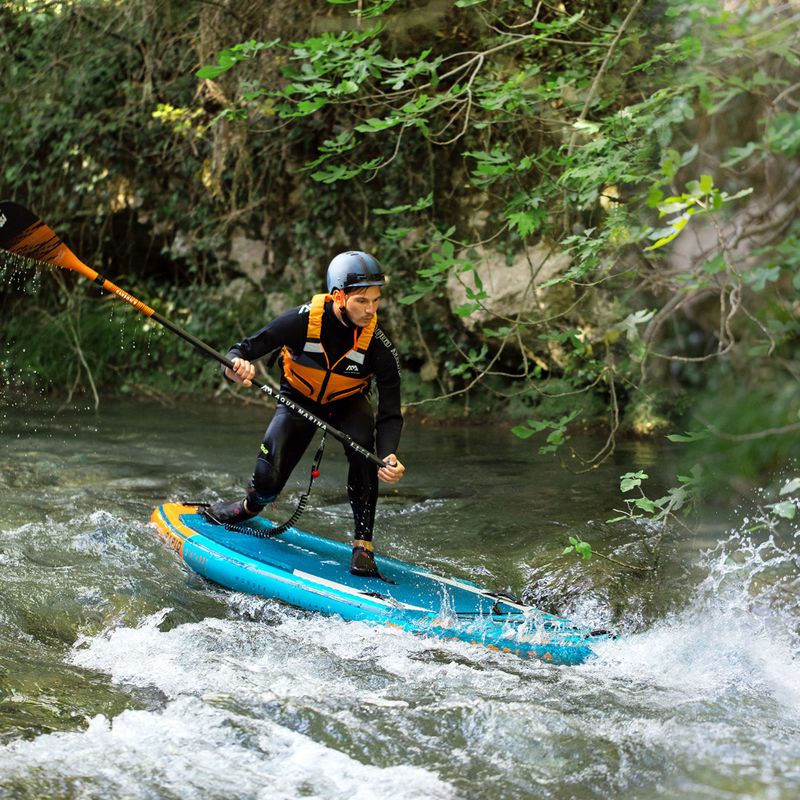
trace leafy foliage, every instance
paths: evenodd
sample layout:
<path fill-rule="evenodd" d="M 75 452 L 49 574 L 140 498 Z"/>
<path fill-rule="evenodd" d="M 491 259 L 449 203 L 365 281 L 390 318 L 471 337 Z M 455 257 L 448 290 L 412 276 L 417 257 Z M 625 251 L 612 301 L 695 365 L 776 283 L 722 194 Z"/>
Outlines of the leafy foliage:
<path fill-rule="evenodd" d="M 234 233 L 264 243 L 263 270 L 248 274 L 252 293 L 277 291 L 298 301 L 319 284 L 331 253 L 355 245 L 376 252 L 391 272 L 394 303 L 385 312 L 409 367 L 428 388 L 417 400 L 483 398 L 485 407 L 512 409 L 520 437 L 544 436 L 547 450 L 570 448 L 569 426 L 604 420 L 609 436 L 599 451 L 582 459 L 587 468 L 610 455 L 620 429 L 651 435 L 678 419 L 685 430 L 705 430 L 709 441 L 682 442 L 689 449 L 758 437 L 747 457 L 766 469 L 799 430 L 796 386 L 800 326 L 795 300 L 800 284 L 796 215 L 800 192 L 797 12 L 792 6 L 747 2 L 669 0 L 660 6 L 595 2 L 569 6 L 495 0 L 408 4 L 395 0 L 236 3 L 236 14 L 218 4 L 172 4 L 160 15 L 153 3 L 46 2 L 2 3 L 0 95 L 4 120 L 2 190 L 44 215 L 82 256 L 112 272 L 173 290 L 200 287 L 194 303 L 243 273 L 228 246 Z M 19 297 L 3 293 L 3 311 L 18 309 Z M 760 417 L 746 405 L 758 391 Z"/>
<path fill-rule="evenodd" d="M 261 116 L 254 98 L 269 97 L 271 112 L 293 126 L 320 124 L 316 151 L 305 167 L 313 180 L 350 196 L 353 183 L 369 198 L 372 187 L 402 187 L 400 204 L 369 208 L 381 253 L 396 254 L 399 244 L 416 257 L 416 270 L 398 274 L 404 305 L 422 304 L 463 320 L 489 350 L 463 346 L 464 364 L 448 370 L 449 379 L 482 377 L 484 386 L 499 372 L 518 375 L 534 398 L 551 380 L 568 381 L 572 392 L 607 392 L 610 430 L 620 427 L 620 400 L 653 393 L 669 363 L 687 391 L 695 381 L 695 364 L 705 362 L 714 369 L 739 369 L 733 355 L 760 345 L 794 359 L 797 330 L 781 290 L 786 268 L 770 262 L 786 233 L 786 220 L 769 227 L 766 247 L 754 248 L 750 241 L 764 202 L 781 187 L 756 184 L 759 165 L 795 156 L 793 112 L 772 113 L 772 98 L 785 101 L 795 65 L 795 19 L 788 10 L 743 2 L 731 11 L 712 1 L 697 4 L 673 0 L 661 18 L 635 2 L 623 20 L 603 4 L 589 4 L 578 13 L 530 4 L 459 2 L 441 24 L 462 37 L 427 37 L 412 52 L 403 52 L 387 33 L 402 15 L 395 3 L 369 5 L 370 27 L 330 32 L 276 45 L 288 55 L 280 83 L 240 92 L 229 110 L 252 122 Z M 528 288 L 534 300 L 521 315 L 504 319 L 506 333 L 498 342 L 476 333 L 475 316 L 485 325 L 496 313 L 476 249 L 479 240 L 494 241 L 513 262 L 538 242 L 553 242 L 570 256 L 570 266 Z M 695 329 L 677 314 L 687 303 L 717 297 L 720 317 L 714 329 Z M 562 420 L 543 417 L 514 428 L 521 437 L 550 429 L 549 448 L 565 443 Z M 747 165 L 733 174 L 704 152 L 703 129 L 718 128 L 730 156 L 724 167 Z M 687 257 L 660 254 L 689 231 L 708 242 Z M 571 289 L 573 301 L 566 310 L 550 308 L 549 296 L 561 286 Z M 776 305 L 785 309 L 781 341 L 773 334 Z M 746 113 L 756 122 L 735 130 L 729 120 Z M 461 210 L 478 207 L 486 210 L 478 224 Z M 453 284 L 463 285 L 467 301 L 453 303 Z M 679 342 L 694 338 L 702 342 L 702 353 Z M 502 371 L 490 356 L 505 348 Z M 414 162 L 414 174 L 399 174 L 399 166 Z M 442 360 L 450 341 L 435 343 Z"/>

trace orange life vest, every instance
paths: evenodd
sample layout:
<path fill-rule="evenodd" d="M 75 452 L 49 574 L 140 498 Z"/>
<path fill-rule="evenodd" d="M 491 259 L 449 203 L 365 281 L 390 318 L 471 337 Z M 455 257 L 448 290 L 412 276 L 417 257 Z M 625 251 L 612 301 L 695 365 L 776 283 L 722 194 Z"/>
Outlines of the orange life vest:
<path fill-rule="evenodd" d="M 311 301 L 306 341 L 301 353 L 295 353 L 284 345 L 282 351 L 283 376 L 295 390 L 318 403 L 328 403 L 363 392 L 368 388 L 372 376 L 364 372 L 364 357 L 372 339 L 377 322 L 377 315 L 373 316 L 369 323 L 354 340 L 354 346 L 332 365 L 321 342 L 321 327 L 325 303 L 333 297 L 328 294 L 316 294 Z"/>

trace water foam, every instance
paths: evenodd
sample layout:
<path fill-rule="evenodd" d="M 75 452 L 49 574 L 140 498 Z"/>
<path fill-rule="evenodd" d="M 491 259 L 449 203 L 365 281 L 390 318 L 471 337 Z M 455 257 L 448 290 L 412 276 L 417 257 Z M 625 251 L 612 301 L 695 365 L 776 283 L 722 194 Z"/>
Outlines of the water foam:
<path fill-rule="evenodd" d="M 188 798 L 230 797 L 234 786 L 237 797 L 268 798 L 318 797 L 323 798 L 452 798 L 454 789 L 429 769 L 402 763 L 371 764 L 366 751 L 362 757 L 315 739 L 303 731 L 314 707 L 325 706 L 325 697 L 338 696 L 327 711 L 331 717 L 348 718 L 341 710 L 341 699 L 360 696 L 359 668 L 349 673 L 339 665 L 343 658 L 368 663 L 377 646 L 369 640 L 370 626 L 355 626 L 355 640 L 365 633 L 362 650 L 348 646 L 340 627 L 349 625 L 339 620 L 316 647 L 312 642 L 320 630 L 319 618 L 303 619 L 290 612 L 275 628 L 243 620 L 210 619 L 163 630 L 171 611 L 165 608 L 134 627 L 116 627 L 99 636 L 81 637 L 69 658 L 77 666 L 106 672 L 120 685 L 155 688 L 166 698 L 162 708 L 125 711 L 111 720 L 99 716 L 89 720 L 86 731 L 41 736 L 32 741 L 15 743 L 4 749 L 1 788 L 10 780 L 35 778 L 41 784 L 81 784 L 81 797 L 123 796 L 133 798 L 172 795 Z M 377 692 L 372 701 L 386 714 L 395 714 L 407 704 Z"/>
<path fill-rule="evenodd" d="M 742 526 L 702 555 L 701 566 L 706 575 L 683 610 L 672 613 L 645 631 L 598 647 L 608 676 L 644 683 L 667 692 L 668 703 L 719 702 L 751 702 L 787 721 L 800 709 L 800 556 L 796 550 L 797 529 L 783 533 L 780 538 L 770 531 L 759 537 L 752 533 L 752 520 L 745 519 Z"/>
<path fill-rule="evenodd" d="M 380 768 L 364 763 L 270 721 L 216 707 L 194 696 L 182 696 L 172 701 L 159 713 L 136 710 L 125 711 L 111 721 L 102 716 L 91 719 L 85 732 L 46 735 L 30 742 L 18 742 L 4 749 L 4 782 L 35 774 L 39 788 L 79 787 L 82 798 L 105 798 L 113 796 L 131 798 L 174 797 L 211 799 L 236 797 L 269 800 L 293 800 L 297 797 L 358 800 L 378 798 L 452 798 L 452 790 L 435 776 L 417 767 L 403 766 Z"/>

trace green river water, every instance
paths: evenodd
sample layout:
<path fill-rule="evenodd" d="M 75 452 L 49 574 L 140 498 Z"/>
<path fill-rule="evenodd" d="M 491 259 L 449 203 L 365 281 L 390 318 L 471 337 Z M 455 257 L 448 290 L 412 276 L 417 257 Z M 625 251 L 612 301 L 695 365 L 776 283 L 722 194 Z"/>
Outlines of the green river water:
<path fill-rule="evenodd" d="M 0 410 L 0 798 L 346 798 L 350 800 L 425 798 L 586 800 L 594 798 L 694 800 L 740 798 L 779 800 L 800 797 L 800 537 L 796 523 L 774 536 L 743 511 L 724 521 L 713 517 L 693 534 L 669 532 L 661 544 L 658 572 L 628 571 L 597 558 L 588 563 L 560 555 L 570 534 L 621 560 L 642 564 L 660 532 L 641 525 L 604 523 L 620 505 L 618 475 L 641 467 L 666 487 L 675 471 L 667 449 L 646 443 L 623 443 L 610 462 L 588 474 L 574 475 L 501 426 L 450 428 L 407 426 L 401 453 L 408 475 L 396 488 L 382 488 L 376 538 L 379 551 L 500 590 L 509 589 L 531 603 L 596 627 L 613 627 L 620 636 L 580 668 L 551 666 L 457 642 L 445 642 L 303 612 L 210 585 L 187 569 L 147 524 L 153 506 L 165 500 L 234 497 L 248 479 L 270 408 L 113 402 L 99 409 L 10 406 Z M 330 442 L 310 506 L 299 527 L 335 538 L 347 539 L 351 519 L 344 489 L 345 463 L 338 443 Z M 306 483 L 306 461 L 294 475 L 276 517 L 287 518 Z M 576 442 L 586 453 L 597 442 Z"/>

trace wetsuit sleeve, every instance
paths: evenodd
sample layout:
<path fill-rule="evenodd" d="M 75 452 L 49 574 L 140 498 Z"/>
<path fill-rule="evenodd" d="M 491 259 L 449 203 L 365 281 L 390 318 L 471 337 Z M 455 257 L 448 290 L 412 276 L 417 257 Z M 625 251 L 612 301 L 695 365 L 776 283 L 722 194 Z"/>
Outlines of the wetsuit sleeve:
<path fill-rule="evenodd" d="M 287 345 L 296 349 L 302 349 L 305 340 L 308 323 L 309 306 L 305 305 L 289 310 L 275 319 L 256 333 L 236 343 L 228 350 L 227 357 L 231 360 L 236 357 L 254 361 L 267 355 L 283 345 Z"/>
<path fill-rule="evenodd" d="M 378 392 L 378 405 L 376 417 L 376 449 L 379 459 L 398 451 L 403 422 L 401 407 L 401 383 L 398 353 L 390 340 L 380 328 L 376 328 L 371 346 L 372 365 L 371 366 Z"/>

